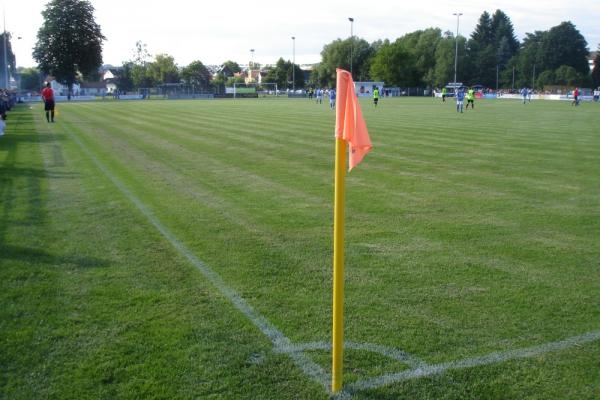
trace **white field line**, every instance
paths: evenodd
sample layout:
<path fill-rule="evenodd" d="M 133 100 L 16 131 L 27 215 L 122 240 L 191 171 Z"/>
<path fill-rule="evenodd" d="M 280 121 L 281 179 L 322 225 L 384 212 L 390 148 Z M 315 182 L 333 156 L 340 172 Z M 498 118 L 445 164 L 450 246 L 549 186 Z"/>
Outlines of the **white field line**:
<path fill-rule="evenodd" d="M 198 258 L 166 227 L 160 221 L 145 204 L 130 191 L 125 184 L 115 177 L 75 134 L 68 132 L 81 149 L 93 162 L 96 166 L 138 209 L 147 219 L 177 251 L 199 270 L 204 276 L 212 284 L 273 343 L 275 349 L 284 348 L 291 346 L 291 341 L 269 321 L 255 310 L 252 306 L 233 289 L 224 282 L 220 276 Z M 302 372 L 329 391 L 329 375 L 315 362 L 302 352 L 287 353 Z"/>

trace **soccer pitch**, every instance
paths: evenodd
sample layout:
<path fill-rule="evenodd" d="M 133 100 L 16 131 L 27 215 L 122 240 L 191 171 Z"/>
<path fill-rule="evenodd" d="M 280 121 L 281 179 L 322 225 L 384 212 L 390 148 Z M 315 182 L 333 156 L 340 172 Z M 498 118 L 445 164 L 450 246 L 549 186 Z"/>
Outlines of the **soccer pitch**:
<path fill-rule="evenodd" d="M 327 105 L 301 99 L 249 99 L 245 100 L 62 103 L 56 124 L 45 123 L 41 105 L 21 106 L 9 115 L 7 134 L 0 139 L 0 398 L 329 399 L 331 321 L 334 113 Z M 344 389 L 339 398 L 374 399 L 598 399 L 600 393 L 600 104 L 585 103 L 576 108 L 565 102 L 476 101 L 476 108 L 457 115 L 453 102 L 427 98 L 382 99 L 376 110 L 367 98 L 362 105 L 374 148 L 346 180 L 346 284 Z"/>

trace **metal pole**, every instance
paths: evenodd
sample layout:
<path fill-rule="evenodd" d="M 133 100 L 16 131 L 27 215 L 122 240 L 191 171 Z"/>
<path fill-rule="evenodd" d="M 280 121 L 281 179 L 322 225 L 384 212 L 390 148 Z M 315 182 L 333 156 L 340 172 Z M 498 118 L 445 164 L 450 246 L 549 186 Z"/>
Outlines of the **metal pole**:
<path fill-rule="evenodd" d="M 512 72 L 512 88 L 514 91 L 515 75 L 515 68 L 513 65 Z"/>
<path fill-rule="evenodd" d="M 457 66 L 458 46 L 459 25 L 459 17 L 464 14 L 460 13 L 453 13 L 457 18 L 457 26 L 455 42 L 455 56 L 454 77 L 454 89 L 456 93 L 457 72 Z"/>
<path fill-rule="evenodd" d="M 498 92 L 499 80 L 499 67 L 497 64 L 496 71 L 496 92 Z"/>
<path fill-rule="evenodd" d="M 296 37 L 292 36 L 293 44 L 293 56 L 292 75 L 292 79 L 293 89 L 293 93 L 295 93 L 295 38 Z"/>
<path fill-rule="evenodd" d="M 350 47 L 350 73 L 352 77 L 353 75 L 353 26 L 354 18 L 351 17 L 347 19 L 350 21 L 351 25 L 351 32 L 350 40 L 351 38 Z"/>
<path fill-rule="evenodd" d="M 254 63 L 253 61 L 254 53 L 255 49 L 250 49 L 251 53 L 251 59 L 249 67 L 250 74 L 249 81 L 253 80 L 252 79 L 252 68 Z"/>
<path fill-rule="evenodd" d="M 534 90 L 535 86 L 535 72 L 536 66 L 534 63 L 533 67 L 533 71 L 532 84 L 532 90 Z"/>

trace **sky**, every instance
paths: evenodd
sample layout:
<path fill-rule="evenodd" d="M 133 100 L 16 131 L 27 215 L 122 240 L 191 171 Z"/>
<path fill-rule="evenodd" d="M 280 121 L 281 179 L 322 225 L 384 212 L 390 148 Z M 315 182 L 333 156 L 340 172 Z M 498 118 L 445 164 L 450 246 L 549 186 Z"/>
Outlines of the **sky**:
<path fill-rule="evenodd" d="M 165 53 L 173 56 L 177 65 L 184 66 L 197 59 L 208 65 L 218 65 L 229 59 L 245 65 L 250 61 L 273 65 L 279 57 L 302 64 L 319 62 L 322 46 L 336 39 L 349 37 L 352 28 L 354 35 L 371 42 L 380 39 L 395 39 L 412 31 L 433 27 L 456 32 L 457 20 L 453 13 L 462 13 L 459 22 L 459 34 L 468 37 L 473 31 L 483 10 L 491 14 L 497 9 L 504 11 L 512 21 L 518 39 L 522 40 L 526 33 L 538 30 L 547 30 L 563 21 L 572 21 L 586 40 L 590 50 L 596 50 L 600 41 L 600 1 L 591 0 L 476 0 L 423 0 L 413 1 L 387 0 L 310 0 L 292 1 L 272 0 L 250 1 L 231 0 L 225 1 L 143 0 L 90 0 L 95 9 L 95 17 L 106 39 L 103 49 L 104 64 L 120 65 L 133 57 L 134 44 L 139 40 L 146 44 L 150 55 Z M 3 0 L 5 27 L 13 36 L 12 43 L 18 66 L 29 67 L 37 65 L 31 55 L 38 31 L 43 21 L 41 12 L 49 0 Z M 352 25 L 348 17 L 354 18 Z"/>

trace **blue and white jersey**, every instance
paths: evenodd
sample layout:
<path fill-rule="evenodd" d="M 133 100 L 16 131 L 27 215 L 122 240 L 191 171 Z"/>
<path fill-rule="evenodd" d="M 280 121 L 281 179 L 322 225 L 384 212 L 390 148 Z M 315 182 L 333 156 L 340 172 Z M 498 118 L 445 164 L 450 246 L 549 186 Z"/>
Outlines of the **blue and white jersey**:
<path fill-rule="evenodd" d="M 465 92 L 463 90 L 459 90 L 456 95 L 456 99 L 461 102 L 464 101 L 465 96 Z"/>

